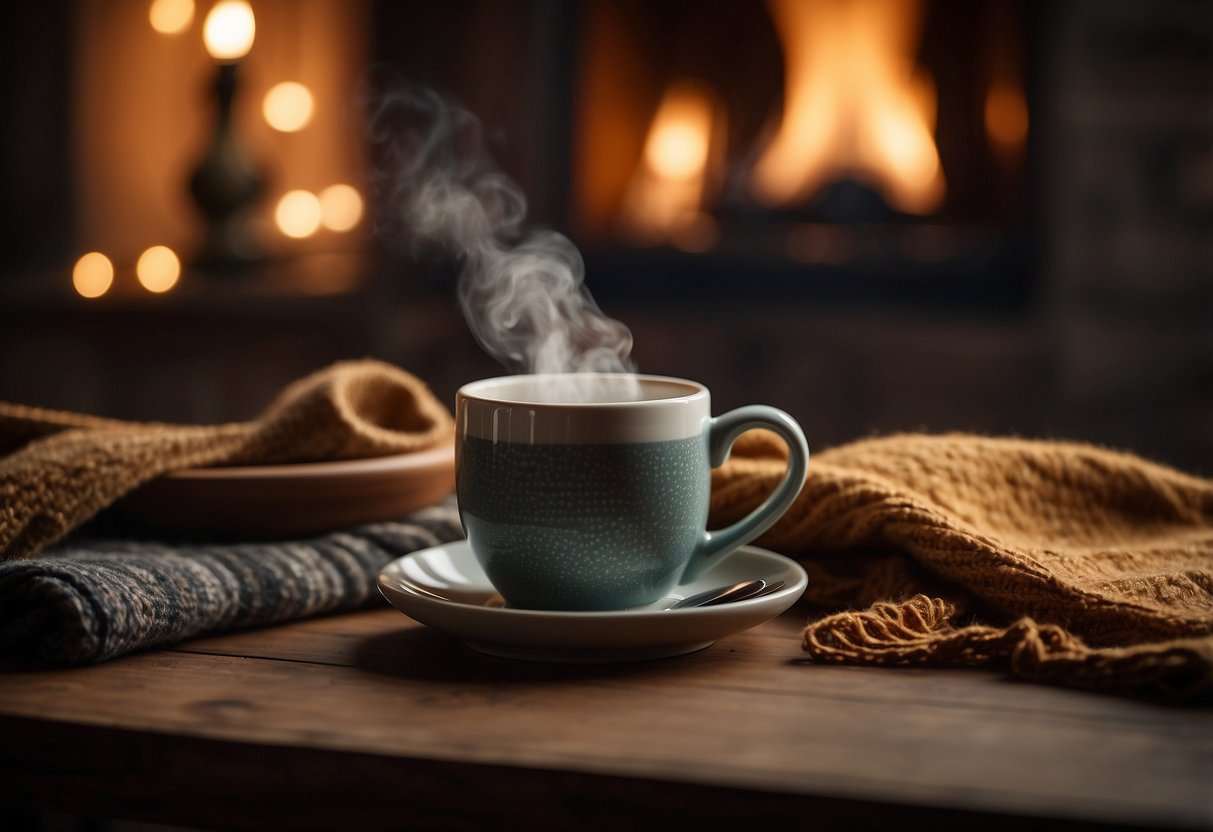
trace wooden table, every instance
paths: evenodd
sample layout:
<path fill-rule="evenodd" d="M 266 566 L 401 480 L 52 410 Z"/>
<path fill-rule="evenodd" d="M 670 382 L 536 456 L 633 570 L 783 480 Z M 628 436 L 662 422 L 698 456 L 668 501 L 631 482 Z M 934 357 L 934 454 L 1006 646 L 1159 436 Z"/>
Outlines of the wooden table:
<path fill-rule="evenodd" d="M 780 618 L 684 658 L 610 666 L 552 666 L 488 658 L 387 608 L 200 640 L 83 669 L 7 673 L 0 678 L 0 806 L 223 828 L 633 828 L 643 817 L 681 818 L 709 828 L 1054 829 L 1122 824 L 1152 829 L 1213 828 L 1213 716 L 1208 709 L 1177 709 L 1011 681 L 991 672 L 895 670 L 817 666 L 804 661 L 797 636 L 805 614 L 795 608 Z"/>

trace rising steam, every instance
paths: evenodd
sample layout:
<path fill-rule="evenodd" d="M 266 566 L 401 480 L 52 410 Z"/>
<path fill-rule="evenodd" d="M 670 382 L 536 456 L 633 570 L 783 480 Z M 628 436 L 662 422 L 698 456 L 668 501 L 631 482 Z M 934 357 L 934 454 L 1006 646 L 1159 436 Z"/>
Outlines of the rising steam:
<path fill-rule="evenodd" d="M 403 235 L 417 245 L 442 247 L 462 260 L 459 290 L 461 308 L 473 335 L 486 351 L 512 372 L 551 373 L 587 371 L 630 372 L 632 337 L 627 327 L 603 314 L 584 285 L 584 264 L 576 247 L 564 235 L 548 230 L 525 231 L 526 197 L 518 185 L 498 169 L 485 148 L 480 124 L 474 116 L 429 89 L 406 89 L 382 97 L 372 120 L 373 141 L 381 156 L 385 203 L 389 208 L 387 233 Z"/>

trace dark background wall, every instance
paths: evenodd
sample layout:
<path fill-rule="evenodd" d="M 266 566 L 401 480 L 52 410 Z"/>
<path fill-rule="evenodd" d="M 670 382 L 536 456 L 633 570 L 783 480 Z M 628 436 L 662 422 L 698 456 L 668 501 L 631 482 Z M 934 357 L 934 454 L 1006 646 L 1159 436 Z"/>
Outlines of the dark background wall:
<path fill-rule="evenodd" d="M 877 269 L 865 278 L 772 265 L 760 250 L 707 257 L 668 250 L 620 251 L 583 239 L 590 284 L 605 311 L 632 327 L 640 370 L 693 377 L 713 387 L 717 410 L 760 400 L 784 407 L 801 420 L 817 449 L 874 433 L 957 430 L 1090 440 L 1126 448 L 1206 475 L 1213 473 L 1213 6 L 1199 2 L 1066 2 L 1031 5 L 1031 189 L 1022 224 L 988 257 L 963 266 L 979 277 L 998 269 L 1024 270 L 1021 282 L 966 293 L 955 272 L 934 285 L 917 272 L 909 282 Z M 423 376 L 445 401 L 463 381 L 501 371 L 474 343 L 454 303 L 450 268 L 421 265 L 373 240 L 361 255 L 326 264 L 288 263 L 243 282 L 200 282 L 160 298 L 119 298 L 91 304 L 62 291 L 73 256 L 67 70 L 71 3 L 4 7 L 2 189 L 0 193 L 0 399 L 135 418 L 212 421 L 249 417 L 284 383 L 329 361 L 373 354 Z M 535 220 L 574 234 L 568 186 L 574 79 L 561 74 L 573 57 L 567 34 L 577 21 L 578 4 L 534 2 L 378 4 L 372 50 L 379 59 L 457 96 L 484 119 L 502 167 L 527 187 Z M 322 296 L 280 291 L 282 270 L 345 269 L 358 273 L 354 292 Z"/>

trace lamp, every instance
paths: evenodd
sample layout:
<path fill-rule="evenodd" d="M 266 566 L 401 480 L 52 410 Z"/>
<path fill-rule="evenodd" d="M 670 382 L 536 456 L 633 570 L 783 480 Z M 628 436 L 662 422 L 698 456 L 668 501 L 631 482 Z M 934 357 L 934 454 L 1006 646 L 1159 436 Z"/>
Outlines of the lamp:
<path fill-rule="evenodd" d="M 252 48 L 255 35 L 255 20 L 251 7 L 243 0 L 223 0 L 210 11 L 204 23 L 203 36 L 207 51 L 218 64 L 215 83 L 216 113 L 214 132 L 209 146 L 190 179 L 190 192 L 207 221 L 206 237 L 195 259 L 198 266 L 220 270 L 252 264 L 262 259 L 262 251 L 253 234 L 248 215 L 250 208 L 265 191 L 266 179 L 238 141 L 232 123 L 232 107 L 238 84 L 238 63 Z"/>

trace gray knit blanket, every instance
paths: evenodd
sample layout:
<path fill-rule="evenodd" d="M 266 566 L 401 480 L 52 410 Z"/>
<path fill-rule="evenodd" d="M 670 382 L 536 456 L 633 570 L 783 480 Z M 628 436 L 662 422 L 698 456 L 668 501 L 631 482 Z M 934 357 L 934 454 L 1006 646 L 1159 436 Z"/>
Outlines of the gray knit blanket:
<path fill-rule="evenodd" d="M 0 660 L 62 665 L 97 662 L 142 649 L 168 645 L 197 636 L 366 607 L 380 597 L 375 590 L 376 575 L 390 561 L 411 552 L 463 537 L 456 507 L 446 504 L 417 512 L 401 520 L 354 527 L 309 540 L 221 545 L 87 539 L 68 541 L 30 560 L 0 562 Z"/>

